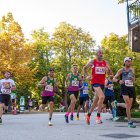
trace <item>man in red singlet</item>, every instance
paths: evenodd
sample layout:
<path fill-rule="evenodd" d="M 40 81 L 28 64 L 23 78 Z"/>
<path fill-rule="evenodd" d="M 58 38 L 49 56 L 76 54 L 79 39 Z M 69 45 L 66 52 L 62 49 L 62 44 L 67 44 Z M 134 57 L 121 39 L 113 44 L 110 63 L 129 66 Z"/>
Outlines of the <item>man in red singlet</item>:
<path fill-rule="evenodd" d="M 103 91 L 105 82 L 106 70 L 110 76 L 112 73 L 110 69 L 110 67 L 108 63 L 106 62 L 108 61 L 103 60 L 103 54 L 102 50 L 98 49 L 100 50 L 97 50 L 96 55 L 96 59 L 92 60 L 85 65 L 83 69 L 85 76 L 88 76 L 87 69 L 87 68 L 91 67 L 92 71 L 92 81 L 91 79 L 92 90 L 96 91 L 95 92 L 94 98 L 91 108 L 89 112 L 86 116 L 86 122 L 89 126 L 90 122 L 90 118 L 91 114 L 92 113 L 94 109 L 97 105 L 98 103 L 98 108 L 97 112 L 96 123 L 98 124 L 102 123 L 100 115 L 101 110 L 105 96 L 104 98 L 104 93 Z"/>

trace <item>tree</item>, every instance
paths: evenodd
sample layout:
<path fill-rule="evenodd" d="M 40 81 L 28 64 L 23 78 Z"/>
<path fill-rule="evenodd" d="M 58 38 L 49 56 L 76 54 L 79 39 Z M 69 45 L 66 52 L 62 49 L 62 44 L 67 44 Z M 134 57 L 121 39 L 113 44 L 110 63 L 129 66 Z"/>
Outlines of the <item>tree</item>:
<path fill-rule="evenodd" d="M 32 74 L 30 70 L 27 65 L 30 60 L 31 56 L 30 54 L 31 54 L 29 46 L 27 44 L 21 29 L 20 25 L 15 21 L 14 20 L 12 13 L 9 13 L 5 16 L 3 16 L 1 21 L 0 22 L 0 57 L 1 63 L 0 67 L 1 71 L 9 71 L 13 73 L 13 78 L 15 79 L 17 87 L 18 90 L 24 88 L 24 86 L 29 85 L 30 83 L 29 79 L 32 77 Z M 2 72 L 0 76 L 2 77 Z M 21 93 L 17 94 L 20 95 L 20 94 Z"/>
<path fill-rule="evenodd" d="M 40 29 L 36 30 L 35 29 L 31 35 L 32 37 L 30 41 L 30 45 L 33 52 L 32 59 L 29 64 L 30 69 L 33 73 L 34 75 L 32 80 L 33 84 L 31 88 L 31 90 L 33 94 L 33 98 L 37 98 L 39 99 L 41 94 L 40 94 L 41 92 L 37 87 L 39 81 L 46 75 L 47 75 L 48 71 L 51 66 L 51 61 L 53 53 L 52 54 L 52 49 L 50 45 L 49 33 L 45 32 L 43 27 Z"/>
<path fill-rule="evenodd" d="M 53 64 L 54 64 L 56 69 L 57 69 L 57 75 L 59 82 L 60 80 L 59 87 L 61 87 L 62 93 L 66 93 L 64 84 L 65 82 L 66 76 L 71 70 L 71 65 L 74 64 L 78 64 L 79 66 L 79 72 L 81 72 L 83 67 L 88 60 L 89 60 L 89 56 L 93 55 L 92 54 L 92 50 L 95 44 L 94 40 L 92 38 L 89 33 L 84 32 L 81 28 L 76 28 L 76 27 L 66 23 L 67 22 L 62 22 L 55 30 L 52 40 L 52 45 L 54 49 L 55 55 L 55 59 L 54 57 Z M 66 97 L 68 96 L 65 96 L 65 103 L 66 101 Z M 62 94 L 65 95 L 67 94 Z"/>

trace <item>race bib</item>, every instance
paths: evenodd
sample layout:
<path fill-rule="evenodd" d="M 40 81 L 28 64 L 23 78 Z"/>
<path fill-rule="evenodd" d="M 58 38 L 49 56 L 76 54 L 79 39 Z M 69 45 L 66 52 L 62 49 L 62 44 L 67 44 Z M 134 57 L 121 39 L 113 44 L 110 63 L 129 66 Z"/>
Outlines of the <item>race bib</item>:
<path fill-rule="evenodd" d="M 109 88 L 109 90 L 113 90 L 113 84 L 109 84 L 108 90 Z"/>
<path fill-rule="evenodd" d="M 53 86 L 49 85 L 46 85 L 45 90 L 48 91 L 53 92 Z"/>
<path fill-rule="evenodd" d="M 88 90 L 83 90 L 83 94 L 88 94 Z"/>
<path fill-rule="evenodd" d="M 133 81 L 131 80 L 125 80 L 125 86 L 130 87 L 134 86 L 133 85 Z"/>
<path fill-rule="evenodd" d="M 79 86 L 79 81 L 73 80 L 72 82 L 72 86 Z"/>
<path fill-rule="evenodd" d="M 9 89 L 3 89 L 1 90 L 3 94 L 10 94 L 11 92 L 11 90 Z"/>
<path fill-rule="evenodd" d="M 95 67 L 95 73 L 98 74 L 105 74 L 105 67 Z"/>

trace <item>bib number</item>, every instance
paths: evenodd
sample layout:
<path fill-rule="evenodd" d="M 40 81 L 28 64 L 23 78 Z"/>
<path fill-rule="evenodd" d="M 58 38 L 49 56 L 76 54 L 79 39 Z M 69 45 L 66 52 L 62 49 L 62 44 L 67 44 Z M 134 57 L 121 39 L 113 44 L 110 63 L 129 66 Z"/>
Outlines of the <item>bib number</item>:
<path fill-rule="evenodd" d="M 3 89 L 2 92 L 4 94 L 10 94 L 11 92 L 11 90 L 9 89 Z"/>
<path fill-rule="evenodd" d="M 130 87 L 134 86 L 133 85 L 133 81 L 131 80 L 125 80 L 125 86 Z"/>
<path fill-rule="evenodd" d="M 48 91 L 53 92 L 53 86 L 49 85 L 46 85 L 45 90 Z"/>
<path fill-rule="evenodd" d="M 74 81 L 73 79 L 72 84 L 72 86 L 79 86 L 79 81 Z"/>
<path fill-rule="evenodd" d="M 109 84 L 108 90 L 109 88 L 109 90 L 113 90 L 113 84 Z"/>
<path fill-rule="evenodd" d="M 105 67 L 95 67 L 95 73 L 98 74 L 105 74 Z"/>
<path fill-rule="evenodd" d="M 83 94 L 88 94 L 88 90 L 83 90 Z"/>

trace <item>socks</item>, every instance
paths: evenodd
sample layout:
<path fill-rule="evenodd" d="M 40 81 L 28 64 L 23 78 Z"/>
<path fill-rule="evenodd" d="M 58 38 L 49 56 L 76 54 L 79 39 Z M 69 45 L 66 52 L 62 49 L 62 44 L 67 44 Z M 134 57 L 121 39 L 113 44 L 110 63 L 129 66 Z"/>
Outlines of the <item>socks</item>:
<path fill-rule="evenodd" d="M 69 112 L 65 112 L 67 113 L 64 115 L 69 116 Z M 72 115 L 75 113 L 71 112 L 71 116 Z"/>
<path fill-rule="evenodd" d="M 50 122 L 52 118 L 49 118 L 49 120 Z"/>
<path fill-rule="evenodd" d="M 91 116 L 91 113 L 88 113 L 88 116 Z"/>
<path fill-rule="evenodd" d="M 75 113 L 71 112 L 71 116 L 72 115 Z"/>
<path fill-rule="evenodd" d="M 97 113 L 97 117 L 100 117 L 100 113 Z"/>
<path fill-rule="evenodd" d="M 69 112 L 65 112 L 67 113 L 64 115 L 69 116 Z"/>

